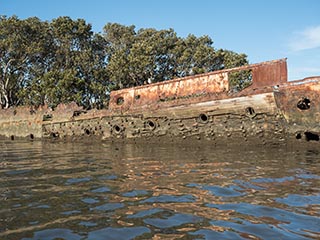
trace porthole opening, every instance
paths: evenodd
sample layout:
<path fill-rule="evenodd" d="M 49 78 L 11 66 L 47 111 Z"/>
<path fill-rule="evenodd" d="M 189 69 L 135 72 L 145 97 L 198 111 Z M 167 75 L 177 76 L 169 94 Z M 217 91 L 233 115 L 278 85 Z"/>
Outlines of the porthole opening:
<path fill-rule="evenodd" d="M 122 128 L 120 126 L 116 125 L 114 125 L 113 128 L 114 133 L 119 134 L 121 132 Z"/>
<path fill-rule="evenodd" d="M 135 100 L 139 100 L 141 97 L 139 94 L 135 96 Z"/>
<path fill-rule="evenodd" d="M 85 131 L 84 131 L 86 135 L 90 135 L 90 133 L 91 133 L 89 129 L 85 129 Z"/>
<path fill-rule="evenodd" d="M 57 132 L 51 132 L 50 135 L 51 138 L 58 138 L 59 137 L 59 133 Z"/>
<path fill-rule="evenodd" d="M 296 135 L 296 139 L 298 139 L 298 140 L 302 138 L 302 137 L 301 133 L 297 133 Z"/>
<path fill-rule="evenodd" d="M 124 98 L 122 97 L 118 97 L 116 101 L 117 106 L 118 105 L 122 105 L 124 102 Z"/>
<path fill-rule="evenodd" d="M 305 135 L 306 141 L 319 141 L 320 139 L 319 135 L 315 133 L 310 132 L 306 132 L 304 133 Z"/>
<path fill-rule="evenodd" d="M 255 113 L 254 109 L 252 107 L 248 107 L 246 110 L 247 114 L 252 115 L 256 114 Z"/>
<path fill-rule="evenodd" d="M 12 141 L 16 138 L 15 137 L 14 135 L 11 135 L 10 138 Z"/>
<path fill-rule="evenodd" d="M 209 119 L 207 115 L 202 113 L 202 114 L 199 115 L 199 118 L 200 122 L 205 123 L 207 123 Z"/>
<path fill-rule="evenodd" d="M 146 127 L 152 130 L 156 128 L 156 123 L 154 121 L 150 120 L 148 120 L 145 124 Z"/>
<path fill-rule="evenodd" d="M 29 136 L 29 137 L 32 141 L 34 139 L 34 135 L 31 133 Z"/>
<path fill-rule="evenodd" d="M 256 115 L 255 111 L 253 107 L 247 107 L 245 110 L 247 116 L 252 117 L 254 117 Z"/>
<path fill-rule="evenodd" d="M 297 109 L 298 108 L 301 110 L 306 110 L 310 109 L 311 102 L 310 99 L 306 98 L 302 98 L 302 99 L 298 101 L 297 105 Z"/>

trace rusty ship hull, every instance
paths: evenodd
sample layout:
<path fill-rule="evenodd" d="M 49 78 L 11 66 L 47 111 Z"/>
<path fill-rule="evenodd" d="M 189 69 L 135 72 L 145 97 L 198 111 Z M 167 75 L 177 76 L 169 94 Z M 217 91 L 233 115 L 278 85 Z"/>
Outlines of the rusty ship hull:
<path fill-rule="evenodd" d="M 120 90 L 111 92 L 109 108 L 100 110 L 93 109 L 86 111 L 75 104 L 62 104 L 53 110 L 45 106 L 36 108 L 20 107 L 0 110 L 0 135 L 13 140 L 18 138 L 41 139 L 74 139 L 93 138 L 108 141 L 138 141 L 142 140 L 155 141 L 174 141 L 201 140 L 213 143 L 225 142 L 232 143 L 251 142 L 264 144 L 271 143 L 285 143 L 291 141 L 319 142 L 320 130 L 320 77 L 312 77 L 294 81 L 287 81 L 287 68 L 286 59 L 272 61 L 231 69 L 218 71 Z M 240 76 L 245 72 L 250 78 L 252 84 L 239 91 L 231 88 L 230 83 L 231 77 Z"/>

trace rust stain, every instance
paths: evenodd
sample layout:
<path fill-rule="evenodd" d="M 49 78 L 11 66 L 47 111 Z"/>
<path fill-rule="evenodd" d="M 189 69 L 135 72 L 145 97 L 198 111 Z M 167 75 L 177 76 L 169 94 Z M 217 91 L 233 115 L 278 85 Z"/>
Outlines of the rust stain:
<path fill-rule="evenodd" d="M 130 110 L 147 106 L 149 108 L 158 109 L 164 107 L 168 107 L 166 103 L 171 102 L 173 106 L 178 105 L 191 103 L 194 98 L 201 99 L 222 99 L 265 92 L 270 91 L 271 87 L 275 85 L 279 85 L 287 82 L 287 73 L 286 60 L 284 59 L 279 60 L 230 69 L 176 79 L 168 81 L 141 86 L 112 92 L 110 96 L 110 102 L 109 109 L 117 111 L 126 112 Z M 252 71 L 252 84 L 243 91 L 235 93 L 230 93 L 229 78 L 230 74 L 246 70 Z"/>
<path fill-rule="evenodd" d="M 21 107 L 0 110 L 0 135 L 13 139 L 17 137 L 38 138 L 63 138 L 67 139 L 93 137 L 112 141 L 117 140 L 121 141 L 133 139 L 150 139 L 171 141 L 175 139 L 196 141 L 207 140 L 214 144 L 248 142 L 264 144 L 270 142 L 275 143 L 293 139 L 298 141 L 319 142 L 320 130 L 320 77 L 313 77 L 290 82 L 287 81 L 287 70 L 286 59 L 281 59 L 241 67 L 202 74 L 111 92 L 109 108 L 101 110 L 94 109 L 86 111 L 75 104 L 61 104 L 54 110 L 44 106 L 36 109 L 28 107 Z M 251 81 L 243 89 L 239 89 L 232 85 L 235 77 L 239 80 Z"/>

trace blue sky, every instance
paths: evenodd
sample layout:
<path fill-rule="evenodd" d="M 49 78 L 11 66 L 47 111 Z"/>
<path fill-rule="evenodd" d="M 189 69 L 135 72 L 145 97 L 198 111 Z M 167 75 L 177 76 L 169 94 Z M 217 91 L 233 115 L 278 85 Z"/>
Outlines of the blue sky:
<path fill-rule="evenodd" d="M 289 79 L 293 80 L 311 76 L 320 75 L 320 0 L 314 0 L 193 0 L 115 0 L 111 1 L 101 0 L 0 0 L 0 15 L 12 16 L 16 15 L 21 19 L 36 16 L 42 20 L 51 20 L 60 16 L 69 16 L 74 19 L 81 18 L 92 24 L 94 32 L 102 32 L 103 26 L 110 21 L 126 25 L 135 25 L 136 29 L 143 28 L 149 28 L 164 29 L 173 28 L 179 36 L 184 37 L 191 33 L 197 36 L 208 35 L 213 39 L 215 48 L 222 48 L 247 54 L 250 64 L 280 58 L 288 58 Z"/>

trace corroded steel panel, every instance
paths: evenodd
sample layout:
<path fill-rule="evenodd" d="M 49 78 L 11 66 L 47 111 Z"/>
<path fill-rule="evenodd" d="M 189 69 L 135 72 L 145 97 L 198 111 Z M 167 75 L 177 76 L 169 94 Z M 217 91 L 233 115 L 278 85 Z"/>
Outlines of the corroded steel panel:
<path fill-rule="evenodd" d="M 227 73 L 222 73 L 218 74 L 215 74 L 197 77 L 197 76 L 184 80 L 179 81 L 179 85 L 177 89 L 176 97 L 190 97 L 195 95 L 199 95 L 214 93 L 218 93 L 225 92 L 229 90 L 228 76 Z"/>
<path fill-rule="evenodd" d="M 161 102 L 171 101 L 171 100 L 188 98 L 213 93 L 219 93 L 228 91 L 228 77 L 226 71 L 218 74 L 214 73 L 206 74 L 169 81 L 165 82 L 147 85 L 138 87 L 111 92 L 109 109 L 114 110 L 112 109 L 125 111 L 131 108 L 135 108 L 145 106 L 155 105 Z M 123 101 L 119 102 L 120 97 Z"/>
<path fill-rule="evenodd" d="M 152 108 L 157 109 L 167 107 L 167 105 L 161 105 L 169 101 L 180 100 L 175 102 L 178 105 L 191 103 L 193 98 L 197 98 L 210 95 L 211 99 L 231 98 L 237 96 L 254 94 L 266 92 L 272 90 L 272 86 L 283 84 L 287 82 L 287 73 L 286 60 L 284 59 L 257 64 L 256 64 L 230 69 L 203 74 L 152 84 L 111 92 L 110 99 L 109 109 L 115 111 L 127 112 L 131 109 L 144 108 Z M 232 95 L 229 91 L 229 74 L 247 70 L 252 71 L 252 84 L 244 90 Z M 119 103 L 119 98 L 124 100 Z"/>
<path fill-rule="evenodd" d="M 253 82 L 252 87 L 255 88 L 259 88 L 267 86 L 272 86 L 279 85 L 283 84 L 287 82 L 287 67 L 286 62 L 285 60 L 281 60 L 279 61 L 272 61 L 268 63 L 256 65 L 257 66 L 252 69 L 253 75 Z"/>

